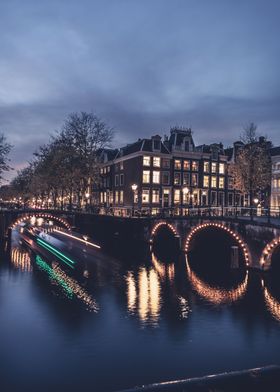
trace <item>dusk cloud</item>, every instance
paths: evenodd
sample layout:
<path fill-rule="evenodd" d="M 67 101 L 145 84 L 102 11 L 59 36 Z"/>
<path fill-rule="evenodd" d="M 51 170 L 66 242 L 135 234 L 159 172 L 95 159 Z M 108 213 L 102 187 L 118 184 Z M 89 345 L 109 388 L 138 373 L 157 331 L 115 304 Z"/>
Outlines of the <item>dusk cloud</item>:
<path fill-rule="evenodd" d="M 174 124 L 192 126 L 197 143 L 220 141 L 227 145 L 238 138 L 244 124 L 254 120 L 259 126 L 259 131 L 269 136 L 275 144 L 280 144 L 279 130 L 280 126 L 280 81 L 279 77 L 280 59 L 279 42 L 280 30 L 278 18 L 280 7 L 278 0 L 203 1 L 180 0 L 166 1 L 158 0 L 78 1 L 7 1 L 0 2 L 0 128 L 15 146 L 12 157 L 14 167 L 19 167 L 31 158 L 32 153 L 38 145 L 47 141 L 50 134 L 60 127 L 67 114 L 74 111 L 92 110 L 116 130 L 118 144 L 124 143 L 155 133 L 168 133 L 169 127 Z"/>

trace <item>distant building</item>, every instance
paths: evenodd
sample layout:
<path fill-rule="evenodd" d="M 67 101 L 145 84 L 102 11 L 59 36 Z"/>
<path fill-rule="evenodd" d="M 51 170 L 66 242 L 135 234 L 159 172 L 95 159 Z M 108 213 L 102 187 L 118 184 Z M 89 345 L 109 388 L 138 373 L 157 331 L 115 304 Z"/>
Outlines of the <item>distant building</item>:
<path fill-rule="evenodd" d="M 272 173 L 271 186 L 270 205 L 271 211 L 275 213 L 279 213 L 280 211 L 280 147 L 275 147 L 271 149 Z"/>

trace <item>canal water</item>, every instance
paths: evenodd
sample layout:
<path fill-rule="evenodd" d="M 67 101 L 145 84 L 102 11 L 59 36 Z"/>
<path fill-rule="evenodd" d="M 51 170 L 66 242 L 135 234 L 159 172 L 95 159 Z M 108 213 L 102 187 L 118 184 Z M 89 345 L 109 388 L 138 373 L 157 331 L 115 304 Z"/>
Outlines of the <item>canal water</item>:
<path fill-rule="evenodd" d="M 215 280 L 214 274 L 207 280 L 207 274 L 195 271 L 181 255 L 164 261 L 153 254 L 144 260 L 133 255 L 128 259 L 116 259 L 98 251 L 91 252 L 87 259 L 88 275 L 76 275 L 60 264 L 51 262 L 40 255 L 30 253 L 18 244 L 13 246 L 10 258 L 3 254 L 0 265 L 0 369 L 1 391 L 115 391 L 143 384 L 191 377 L 280 363 L 280 295 L 277 291 L 277 280 L 273 282 L 269 276 L 262 277 L 258 272 L 231 272 L 223 279 Z"/>

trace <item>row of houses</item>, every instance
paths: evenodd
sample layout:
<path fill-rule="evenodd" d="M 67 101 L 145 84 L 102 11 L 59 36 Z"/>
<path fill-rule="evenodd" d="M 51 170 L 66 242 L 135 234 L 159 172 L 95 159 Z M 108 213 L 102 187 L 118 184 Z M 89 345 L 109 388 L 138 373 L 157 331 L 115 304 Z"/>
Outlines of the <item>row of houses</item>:
<path fill-rule="evenodd" d="M 98 201 L 101 206 L 118 208 L 131 207 L 142 210 L 146 209 L 156 213 L 163 208 L 184 208 L 205 206 L 209 207 L 226 206 L 246 206 L 250 204 L 249 196 L 240 192 L 234 185 L 234 180 L 230 172 L 229 167 L 234 160 L 237 152 L 243 145 L 242 141 L 234 143 L 232 148 L 225 149 L 221 143 L 216 143 L 208 145 L 195 145 L 191 129 L 171 128 L 169 137 L 153 136 L 149 139 L 140 139 L 134 143 L 125 146 L 119 149 L 104 149 L 100 158 L 100 183 L 98 191 Z M 272 173 L 271 204 L 275 207 L 280 205 L 280 148 L 271 148 L 273 175 Z"/>

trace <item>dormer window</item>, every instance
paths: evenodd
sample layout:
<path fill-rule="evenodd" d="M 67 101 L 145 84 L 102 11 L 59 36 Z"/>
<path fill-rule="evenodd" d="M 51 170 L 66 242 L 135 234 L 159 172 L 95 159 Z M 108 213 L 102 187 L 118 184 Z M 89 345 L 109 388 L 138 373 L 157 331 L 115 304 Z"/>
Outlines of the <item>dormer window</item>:
<path fill-rule="evenodd" d="M 153 143 L 153 150 L 155 150 L 159 151 L 160 149 L 160 142 L 161 144 L 160 140 L 155 140 L 154 138 Z"/>
<path fill-rule="evenodd" d="M 189 151 L 190 149 L 190 144 L 189 140 L 185 140 L 184 143 L 184 151 Z"/>

